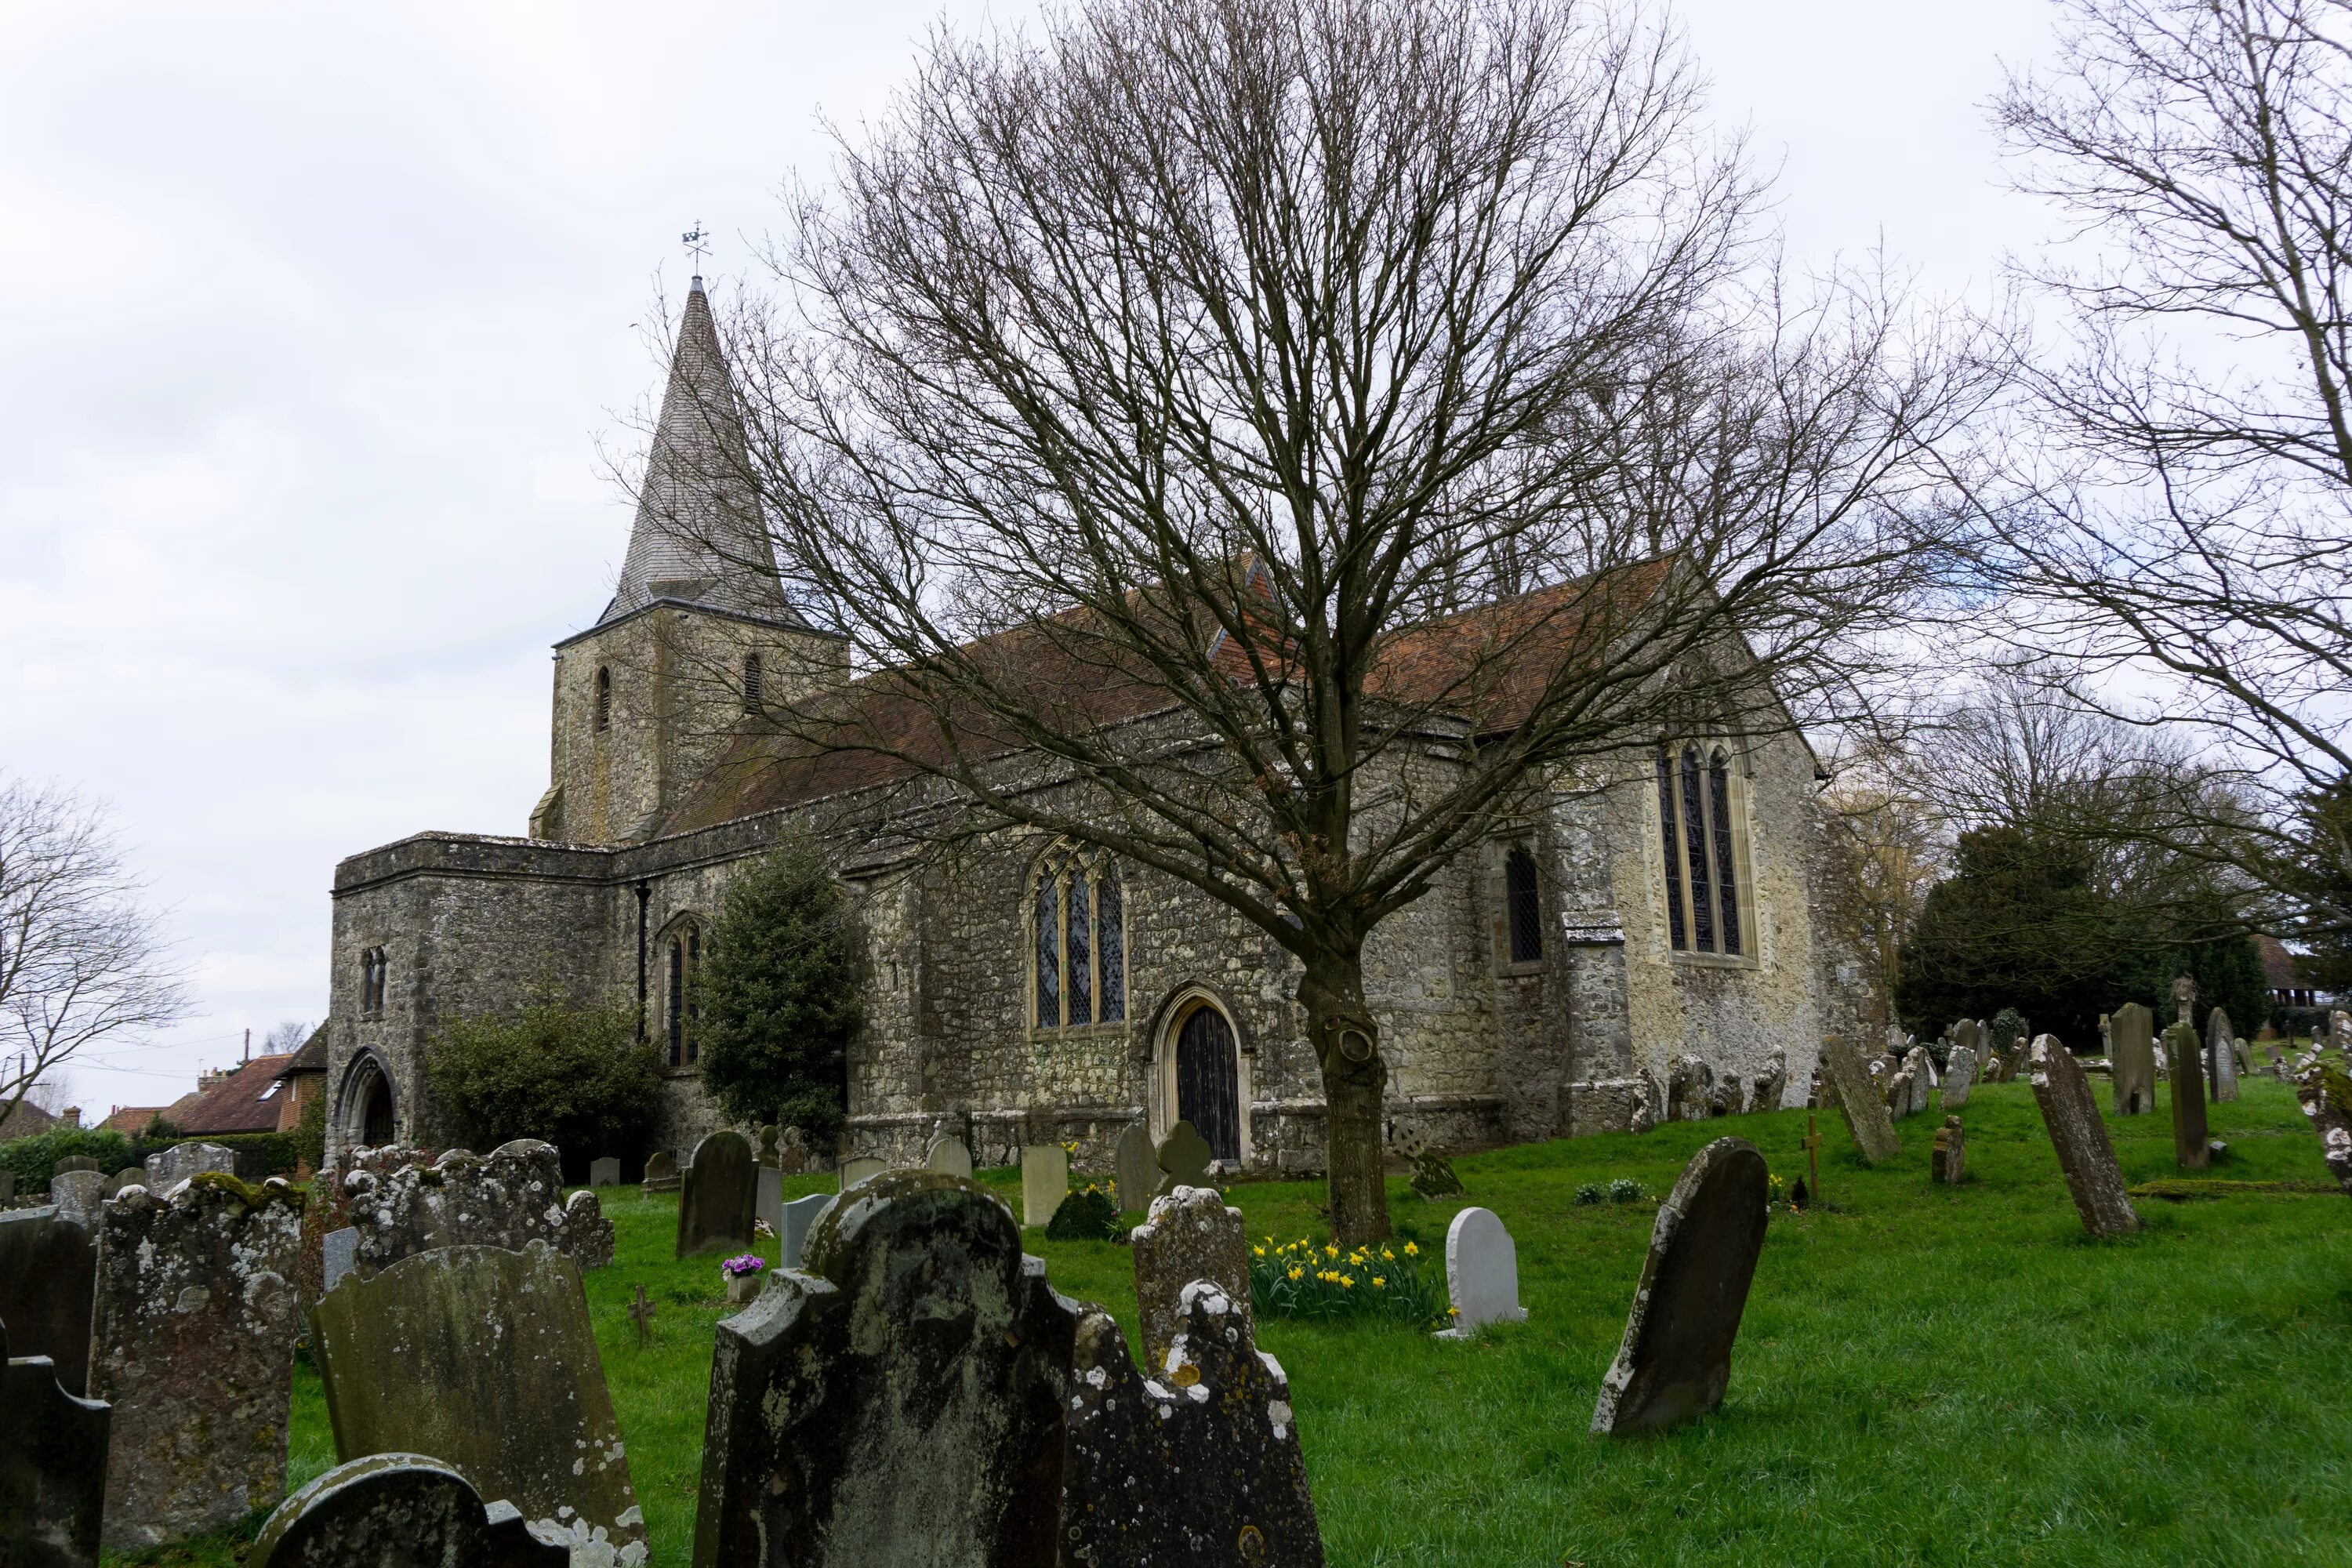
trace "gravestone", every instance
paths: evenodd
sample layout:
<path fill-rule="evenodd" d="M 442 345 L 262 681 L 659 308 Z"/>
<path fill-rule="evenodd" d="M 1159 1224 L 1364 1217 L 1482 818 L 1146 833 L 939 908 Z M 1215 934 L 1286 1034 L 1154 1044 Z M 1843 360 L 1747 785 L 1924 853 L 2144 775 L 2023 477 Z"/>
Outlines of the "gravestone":
<path fill-rule="evenodd" d="M 2352 1195 L 2352 1079 L 2341 1068 L 2323 1059 L 2315 1051 L 2295 1079 L 2298 1102 L 2319 1139 L 2321 1153 L 2329 1172 L 2347 1194 Z"/>
<path fill-rule="evenodd" d="M 2115 1114 L 2121 1116 L 2147 1113 L 2155 1110 L 2157 1079 L 2152 1011 L 2142 1004 L 2131 1003 L 2117 1009 L 2110 1019 L 2110 1057 L 2113 1076 L 2112 1091 Z"/>
<path fill-rule="evenodd" d="M 2206 1066 L 2213 1101 L 2236 1100 L 2239 1097 L 2237 1083 L 2238 1061 L 2231 1022 L 2225 1009 L 2216 1005 L 2210 1013 L 2207 1037 Z"/>
<path fill-rule="evenodd" d="M 1708 1144 L 1692 1159 L 1656 1215 L 1651 1245 L 1618 1355 L 1603 1380 L 1591 1430 L 1595 1436 L 1624 1436 L 1663 1430 L 1703 1415 L 1719 1405 L 1729 1383 L 1730 1358 L 1767 1226 L 1769 1172 L 1760 1152 L 1741 1138 L 1724 1138 Z"/>
<path fill-rule="evenodd" d="M 0 1204 L 12 1204 L 16 1199 L 17 1188 L 16 1173 L 12 1170 L 0 1170 Z"/>
<path fill-rule="evenodd" d="M 0 1321 L 0 1563 L 12 1568 L 96 1568 L 99 1560 L 111 1411 L 105 1404 L 78 1398 L 60 1384 L 54 1363 L 46 1355 L 16 1356 L 8 1324 Z"/>
<path fill-rule="evenodd" d="M 1515 1244 L 1499 1218 L 1489 1210 L 1473 1206 L 1459 1211 L 1449 1225 L 1445 1250 L 1446 1274 L 1454 1321 L 1437 1338 L 1468 1339 L 1487 1322 L 1524 1322 L 1528 1315 L 1519 1301 Z"/>
<path fill-rule="evenodd" d="M 1884 1089 L 1888 1114 L 1893 1118 L 1902 1118 L 1910 1114 L 1914 1077 L 1910 1068 L 1906 1067 L 1894 1072 L 1885 1079 Z"/>
<path fill-rule="evenodd" d="M 590 1187 L 618 1186 L 621 1179 L 621 1161 L 616 1157 L 606 1156 L 591 1161 L 589 1183 Z"/>
<path fill-rule="evenodd" d="M 513 1503 L 535 1531 L 588 1548 L 608 1542 L 623 1564 L 645 1562 L 644 1526 L 605 1383 L 577 1265 L 542 1239 L 520 1251 L 485 1246 L 443 1247 L 414 1255 L 367 1279 L 354 1279 L 315 1308 L 311 1319 L 339 1460 L 406 1452 L 429 1454 L 459 1470 L 484 1494 Z"/>
<path fill-rule="evenodd" d="M 767 1226 L 771 1234 L 781 1235 L 782 1201 L 782 1171 L 775 1166 L 763 1163 L 756 1166 L 755 1221 Z"/>
<path fill-rule="evenodd" d="M 1777 1047 L 1768 1056 L 1765 1070 L 1755 1078 L 1749 1110 L 1757 1111 L 1779 1110 L 1785 1096 L 1789 1072 L 1786 1050 Z"/>
<path fill-rule="evenodd" d="M 1184 1187 L 1151 1202 L 1147 1221 L 1129 1233 L 1145 1366 L 1161 1369 L 1182 1323 L 1181 1300 L 1185 1287 L 1196 1280 L 1210 1281 L 1236 1304 L 1237 1323 L 1248 1325 L 1251 1279 L 1249 1253 L 1242 1211 L 1226 1206 L 1220 1193 L 1212 1188 Z"/>
<path fill-rule="evenodd" d="M 803 1130 L 796 1126 L 784 1126 L 779 1131 L 775 1163 L 783 1173 L 802 1173 L 812 1168 L 810 1157 Z"/>
<path fill-rule="evenodd" d="M 126 1188 L 132 1185 L 146 1185 L 147 1174 L 142 1166 L 130 1166 L 118 1171 L 110 1177 L 101 1193 L 105 1198 L 116 1197 Z"/>
<path fill-rule="evenodd" d="M 1154 1195 L 1167 1195 L 1180 1186 L 1212 1186 L 1209 1170 L 1214 1159 L 1213 1149 L 1188 1120 L 1180 1120 L 1172 1126 L 1154 1155 L 1160 1175 Z"/>
<path fill-rule="evenodd" d="M 2098 1237 L 2137 1230 L 2140 1223 L 2129 1202 L 2108 1134 L 2099 1115 L 2087 1077 L 2071 1054 L 2051 1035 L 2037 1037 L 2032 1047 L 2031 1082 L 2060 1163 L 2085 1229 Z M 2120 1011 L 2116 1019 L 2119 1035 L 2123 1020 Z"/>
<path fill-rule="evenodd" d="M 342 1183 L 349 1217 L 357 1232 L 353 1267 L 368 1276 L 411 1256 L 442 1247 L 475 1245 L 520 1249 L 534 1239 L 547 1240 L 586 1269 L 612 1263 L 615 1234 L 592 1191 L 564 1194 L 559 1151 L 542 1141 L 526 1139 L 509 1142 L 484 1157 L 461 1149 L 447 1151 L 427 1166 L 411 1160 L 352 1171 Z"/>
<path fill-rule="evenodd" d="M 1853 1045 L 1841 1037 L 1832 1037 L 1824 1042 L 1822 1054 L 1824 1069 L 1853 1142 L 1866 1163 L 1875 1164 L 1899 1156 L 1901 1146 L 1878 1091 Z"/>
<path fill-rule="evenodd" d="M 93 1170 L 75 1170 L 56 1173 L 52 1175 L 49 1191 L 50 1202 L 62 1217 L 94 1233 L 100 1210 L 105 1196 L 106 1177 Z"/>
<path fill-rule="evenodd" d="M 296 1491 L 269 1517 L 246 1560 L 254 1568 L 566 1568 L 572 1559 L 569 1544 L 539 1539 L 512 1505 L 502 1501 L 488 1505 L 457 1468 L 422 1454 L 378 1454 L 336 1466 Z"/>
<path fill-rule="evenodd" d="M 1981 1023 L 1963 1018 L 1954 1026 L 1951 1031 L 1947 1058 L 1948 1061 L 1950 1051 L 1964 1047 L 1969 1050 L 1972 1058 L 1990 1037 L 1990 1030 Z"/>
<path fill-rule="evenodd" d="M 56 1379 L 68 1394 L 79 1395 L 87 1389 L 96 1268 L 96 1243 L 89 1229 L 65 1217 L 53 1205 L 0 1214 L 0 1325 L 5 1323 L 15 1355 L 48 1357 L 54 1364 Z"/>
<path fill-rule="evenodd" d="M 2177 1164 L 2183 1170 L 2203 1170 L 2210 1167 L 2211 1156 L 2202 1069 L 2203 1050 L 2193 1026 L 2184 1021 L 2168 1026 L 2162 1037 L 2170 1070 L 2170 1103 Z"/>
<path fill-rule="evenodd" d="M 1674 1059 L 1670 1067 L 1667 1083 L 1667 1120 L 1675 1121 L 1706 1119 L 1711 1112 L 1714 1075 L 1712 1066 L 1696 1054 L 1686 1054 Z"/>
<path fill-rule="evenodd" d="M 942 1135 L 930 1142 L 926 1152 L 925 1168 L 943 1173 L 967 1177 L 972 1174 L 972 1161 L 969 1148 L 961 1135 Z"/>
<path fill-rule="evenodd" d="M 740 1132 L 723 1129 L 707 1135 L 698 1142 L 685 1173 L 677 1228 L 676 1257 L 682 1258 L 711 1252 L 739 1254 L 751 1250 L 757 1203 L 756 1167 L 752 1144 Z"/>
<path fill-rule="evenodd" d="M 832 1194 L 814 1194 L 782 1204 L 777 1228 L 781 1252 L 781 1268 L 796 1268 L 800 1267 L 805 1238 L 813 1224 L 826 1205 L 834 1201 Z"/>
<path fill-rule="evenodd" d="M 675 1192 L 681 1187 L 681 1179 L 675 1157 L 667 1152 L 656 1152 L 648 1157 L 641 1187 L 646 1194 Z"/>
<path fill-rule="evenodd" d="M 1037 1565 L 1219 1563 L 1318 1565 L 1323 1562 L 1286 1383 L 1222 1289 L 1200 1281 L 1186 1290 L 1183 1324 L 1160 1374 L 1140 1375 L 1114 1320 L 1056 1295 L 1002 1203 L 967 1180 L 928 1171 L 890 1170 L 835 1206 L 809 1237 L 804 1271 L 781 1275 L 751 1306 L 716 1327 L 694 1561 L 698 1567 L 858 1568 L 888 1563 Z"/>
<path fill-rule="evenodd" d="M 1907 1052 L 1903 1071 L 1909 1076 L 1909 1096 L 1906 1114 L 1918 1114 L 1929 1110 L 1931 1089 L 1933 1086 L 1933 1068 L 1926 1047 L 1915 1046 Z"/>
<path fill-rule="evenodd" d="M 1948 1112 L 1965 1107 L 1971 1094 L 1976 1073 L 1977 1060 L 1975 1049 L 1962 1044 L 1954 1047 L 1949 1055 L 1942 1086 L 1942 1106 Z"/>
<path fill-rule="evenodd" d="M 1139 1122 L 1129 1124 L 1118 1136 L 1114 1147 L 1114 1182 L 1116 1200 L 1121 1211 L 1148 1211 L 1159 1179 L 1156 1153 L 1144 1123 Z"/>
<path fill-rule="evenodd" d="M 1947 1115 L 1943 1125 L 1935 1135 L 1931 1154 L 1931 1179 L 1937 1184 L 1958 1185 L 1965 1180 L 1965 1134 L 1962 1121 L 1958 1116 Z"/>
<path fill-rule="evenodd" d="M 199 1142 L 179 1143 L 145 1158 L 145 1184 L 160 1195 L 167 1195 L 180 1182 L 205 1171 L 234 1174 L 236 1161 L 235 1152 L 223 1146 Z"/>
<path fill-rule="evenodd" d="M 872 1179 L 887 1168 L 887 1163 L 879 1158 L 861 1156 L 848 1159 L 843 1162 L 840 1172 L 841 1191 L 845 1192 Z"/>
<path fill-rule="evenodd" d="M 1068 1194 L 1067 1152 L 1056 1144 L 1030 1144 L 1022 1149 L 1023 1222 L 1025 1228 L 1046 1225 Z"/>
<path fill-rule="evenodd" d="M 296 1331 L 294 1277 L 299 1254 L 303 1194 L 278 1178 L 257 1189 L 224 1173 L 206 1172 L 178 1184 L 167 1197 L 140 1187 L 106 1206 L 99 1230 L 89 1395 L 113 1405 L 104 1543 L 109 1552 L 132 1552 L 225 1528 L 278 1502 L 283 1492 Z"/>
<path fill-rule="evenodd" d="M 56 1160 L 52 1166 L 52 1174 L 76 1173 L 102 1173 L 100 1163 L 95 1158 L 88 1156 L 68 1156 Z"/>
<path fill-rule="evenodd" d="M 359 1233 L 356 1227 L 347 1226 L 326 1233 L 322 1239 L 322 1291 L 331 1291 L 353 1269 L 356 1261 Z"/>

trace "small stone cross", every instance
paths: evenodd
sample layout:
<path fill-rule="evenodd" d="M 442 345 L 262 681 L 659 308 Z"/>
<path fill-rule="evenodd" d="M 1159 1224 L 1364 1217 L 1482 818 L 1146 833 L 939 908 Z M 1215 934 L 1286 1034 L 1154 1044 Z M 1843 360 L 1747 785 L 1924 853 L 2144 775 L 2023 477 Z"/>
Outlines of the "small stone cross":
<path fill-rule="evenodd" d="M 1815 1114 L 1808 1113 L 1808 1134 L 1800 1142 L 1807 1152 L 1813 1203 L 1819 1205 L 1821 1187 L 1818 1166 L 1818 1152 L 1822 1144 Z"/>
<path fill-rule="evenodd" d="M 1171 1193 L 1177 1185 L 1209 1186 L 1208 1166 L 1214 1157 L 1214 1151 L 1188 1121 L 1179 1121 L 1157 1152 L 1157 1163 L 1165 1174 L 1157 1191 L 1162 1195 Z"/>
<path fill-rule="evenodd" d="M 635 1286 L 635 1300 L 626 1309 L 626 1315 L 635 1325 L 641 1348 L 649 1344 L 650 1328 L 656 1310 L 655 1306 L 646 1297 L 644 1285 Z"/>

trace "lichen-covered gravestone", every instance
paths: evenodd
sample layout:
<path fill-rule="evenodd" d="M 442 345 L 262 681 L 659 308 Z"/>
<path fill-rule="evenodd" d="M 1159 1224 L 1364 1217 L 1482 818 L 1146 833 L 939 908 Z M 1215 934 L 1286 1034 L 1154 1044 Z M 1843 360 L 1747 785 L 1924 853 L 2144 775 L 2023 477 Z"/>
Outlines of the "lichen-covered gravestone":
<path fill-rule="evenodd" d="M 1047 1225 L 1068 1194 L 1068 1156 L 1058 1144 L 1032 1144 L 1022 1149 L 1023 1224 L 1027 1228 Z"/>
<path fill-rule="evenodd" d="M 1130 1123 L 1114 1142 L 1114 1185 L 1117 1204 L 1121 1211 L 1148 1211 L 1158 1184 L 1157 1156 L 1144 1123 Z"/>
<path fill-rule="evenodd" d="M 1705 1414 L 1720 1405 L 1728 1384 L 1731 1355 L 1767 1226 L 1769 1171 L 1760 1153 L 1743 1139 L 1724 1138 L 1706 1145 L 1689 1163 L 1656 1216 L 1652 1243 L 1618 1354 L 1603 1380 L 1591 1429 L 1595 1436 L 1626 1436 L 1665 1429 Z"/>
<path fill-rule="evenodd" d="M 1906 1055 L 1904 1070 L 1908 1079 L 1908 1102 L 1906 1114 L 1919 1114 L 1929 1109 L 1933 1078 L 1932 1063 L 1925 1047 L 1914 1046 Z"/>
<path fill-rule="evenodd" d="M 106 1177 L 95 1170 L 78 1170 L 54 1172 L 49 1184 L 49 1200 L 60 1216 L 94 1233 L 97 1227 L 99 1213 L 105 1197 Z"/>
<path fill-rule="evenodd" d="M 2341 1068 L 2316 1058 L 2316 1053 L 2297 1079 L 2297 1100 L 2319 1139 L 2322 1156 L 2329 1171 L 2347 1194 L 2352 1196 L 2352 1080 Z"/>
<path fill-rule="evenodd" d="M 1488 1322 L 1524 1322 L 1528 1315 L 1518 1300 L 1516 1245 L 1499 1218 L 1489 1210 L 1473 1206 L 1459 1211 L 1449 1225 L 1445 1251 L 1445 1265 L 1453 1321 L 1440 1338 L 1469 1338 Z"/>
<path fill-rule="evenodd" d="M 331 1291 L 353 1269 L 357 1255 L 358 1229 L 352 1226 L 345 1226 L 326 1233 L 321 1241 L 322 1260 L 320 1287 L 322 1292 Z"/>
<path fill-rule="evenodd" d="M 55 1207 L 44 1207 L 0 1214 L 0 1324 L 5 1325 L 16 1356 L 46 1356 L 53 1362 L 57 1379 L 68 1394 L 80 1394 L 87 1387 L 96 1261 L 95 1239 L 89 1229 L 63 1216 Z"/>
<path fill-rule="evenodd" d="M 236 1161 L 235 1152 L 226 1147 L 203 1142 L 182 1142 L 145 1158 L 145 1184 L 160 1194 L 167 1194 L 180 1182 L 205 1171 L 234 1174 Z"/>
<path fill-rule="evenodd" d="M 566 1568 L 572 1557 L 569 1545 L 539 1539 L 511 1504 L 485 1502 L 460 1471 L 431 1456 L 404 1453 L 374 1455 L 334 1467 L 294 1493 L 270 1516 L 246 1561 L 256 1568 Z"/>
<path fill-rule="evenodd" d="M 743 1253 L 752 1248 L 757 1197 L 756 1167 L 752 1145 L 740 1132 L 722 1129 L 706 1136 L 698 1143 L 685 1175 L 677 1228 L 676 1257 L 681 1258 L 710 1252 Z"/>
<path fill-rule="evenodd" d="M 1942 1085 L 1942 1108 L 1948 1112 L 1966 1107 L 1971 1094 L 1977 1068 L 1976 1051 L 1967 1045 L 1956 1045 L 1950 1052 Z"/>
<path fill-rule="evenodd" d="M 427 1453 L 460 1469 L 489 1500 L 510 1501 L 542 1536 L 559 1531 L 583 1548 L 610 1543 L 623 1565 L 645 1562 L 644 1525 L 601 1365 L 577 1266 L 542 1240 L 519 1251 L 489 1247 L 445 1247 L 412 1256 L 368 1279 L 352 1279 L 313 1310 L 312 1321 L 339 1460 L 394 1453 Z"/>
<path fill-rule="evenodd" d="M 1841 1037 L 1832 1037 L 1822 1046 L 1822 1060 L 1829 1081 L 1855 1146 L 1866 1163 L 1875 1164 L 1899 1156 L 1901 1146 L 1878 1090 L 1853 1044 Z"/>
<path fill-rule="evenodd" d="M 79 1399 L 59 1384 L 55 1363 L 47 1356 L 16 1356 L 7 1324 L 0 1321 L 0 1563 L 9 1568 L 95 1568 L 99 1558 L 111 1411 L 105 1404 Z"/>
<path fill-rule="evenodd" d="M 1160 1369 L 1181 1325 L 1181 1300 L 1185 1287 L 1197 1279 L 1212 1282 L 1237 1304 L 1238 1322 L 1248 1323 L 1251 1282 L 1248 1247 L 1242 1211 L 1227 1206 L 1217 1190 L 1182 1186 L 1171 1194 L 1152 1200 L 1146 1223 L 1129 1233 L 1145 1365 Z"/>
<path fill-rule="evenodd" d="M 832 1195 L 819 1193 L 782 1204 L 780 1211 L 780 1222 L 777 1226 L 782 1268 L 799 1268 L 806 1237 L 814 1221 L 827 1205 L 834 1201 Z"/>
<path fill-rule="evenodd" d="M 1765 1070 L 1754 1079 L 1750 1110 L 1764 1111 L 1780 1110 L 1785 1095 L 1789 1073 L 1786 1049 L 1777 1048 L 1768 1056 Z"/>
<path fill-rule="evenodd" d="M 2207 1035 L 2206 1067 L 2211 1088 L 2211 1098 L 2216 1102 L 2238 1100 L 2238 1061 L 2231 1021 L 2224 1008 L 2216 1005 L 2210 1014 Z"/>
<path fill-rule="evenodd" d="M 219 1173 L 205 1173 L 178 1185 L 167 1198 L 142 1187 L 106 1205 L 99 1234 L 89 1395 L 113 1405 L 104 1543 L 110 1552 L 137 1551 L 230 1526 L 278 1501 L 283 1491 L 296 1330 L 293 1279 L 300 1247 L 302 1194 L 278 1178 L 257 1190 Z"/>
<path fill-rule="evenodd" d="M 2044 1033 L 2032 1046 L 2031 1082 L 2065 1178 L 2085 1229 L 2100 1237 L 2137 1230 L 2140 1223 L 2129 1202 L 2117 1162 L 2085 1074 L 2071 1054 L 2055 1037 Z"/>
<path fill-rule="evenodd" d="M 519 1249 L 533 1240 L 546 1240 L 584 1268 L 608 1266 L 614 1258 L 614 1229 L 593 1192 L 563 1193 L 559 1151 L 546 1142 L 513 1140 L 483 1157 L 464 1150 L 449 1150 L 427 1167 L 406 1162 L 389 1168 L 354 1170 L 343 1181 L 349 1217 L 359 1233 L 352 1263 L 357 1272 L 366 1277 L 420 1252 L 453 1246 L 487 1246 Z"/>
<path fill-rule="evenodd" d="M 973 1170 L 970 1149 L 961 1135 L 943 1135 L 931 1141 L 926 1151 L 925 1165 L 927 1169 L 950 1174 L 969 1177 Z"/>
<path fill-rule="evenodd" d="M 1965 1180 L 1965 1129 L 1959 1117 L 1948 1115 L 1942 1127 L 1936 1131 L 1931 1152 L 1931 1178 L 1937 1184 L 1958 1185 Z"/>
<path fill-rule="evenodd" d="M 2134 1002 L 2118 1008 L 2110 1020 L 2109 1041 L 2114 1112 L 2118 1116 L 2147 1113 L 2155 1110 L 2157 1084 L 2153 1015 L 2147 1006 Z"/>

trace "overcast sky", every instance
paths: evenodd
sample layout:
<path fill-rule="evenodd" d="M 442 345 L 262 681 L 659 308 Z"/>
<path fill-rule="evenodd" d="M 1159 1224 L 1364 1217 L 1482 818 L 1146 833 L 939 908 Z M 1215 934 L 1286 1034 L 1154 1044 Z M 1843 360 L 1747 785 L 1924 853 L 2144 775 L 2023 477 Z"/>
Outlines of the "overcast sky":
<path fill-rule="evenodd" d="M 548 779 L 549 645 L 591 622 L 608 595 L 630 519 L 598 456 L 628 450 L 632 413 L 658 385 L 644 330 L 687 275 L 677 236 L 699 219 L 716 237 L 709 269 L 720 289 L 772 220 L 781 180 L 824 169 L 824 120 L 854 125 L 899 81 L 929 26 L 1016 23 L 1030 5 L 874 0 L 855 4 L 286 5 L 4 0 L 0 16 L 0 764 L 106 796 L 196 976 L 197 1014 L 168 1037 L 110 1047 L 72 1071 L 72 1095 L 96 1120 L 116 1104 L 164 1104 L 280 1019 L 320 1017 L 328 1001 L 331 874 L 341 857 L 424 828 L 518 833 Z M 1677 11 L 1713 82 L 1715 120 L 1750 130 L 1760 163 L 1780 169 L 1780 224 L 1799 263 L 1883 248 L 1931 289 L 1983 299 L 2005 252 L 2031 249 L 2050 229 L 2046 212 L 2005 192 L 1982 110 L 2002 68 L 2045 57 L 2052 13 L 2044 0 L 1891 6 L 1883 0 L 1685 0 Z"/>

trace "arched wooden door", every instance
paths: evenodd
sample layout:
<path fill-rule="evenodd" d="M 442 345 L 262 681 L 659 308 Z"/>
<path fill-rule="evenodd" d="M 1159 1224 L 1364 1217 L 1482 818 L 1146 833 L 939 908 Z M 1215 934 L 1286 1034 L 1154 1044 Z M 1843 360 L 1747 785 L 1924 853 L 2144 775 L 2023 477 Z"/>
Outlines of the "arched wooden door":
<path fill-rule="evenodd" d="M 371 1148 L 389 1145 L 396 1141 L 395 1121 L 390 1083 L 380 1071 L 372 1075 L 372 1080 L 368 1087 L 363 1119 L 365 1143 Z"/>
<path fill-rule="evenodd" d="M 1237 1162 L 1241 1159 L 1241 1118 L 1234 1036 L 1225 1017 L 1214 1006 L 1202 1005 L 1188 1016 L 1179 1034 L 1176 1054 L 1177 1115 L 1193 1125 L 1219 1160 Z"/>

